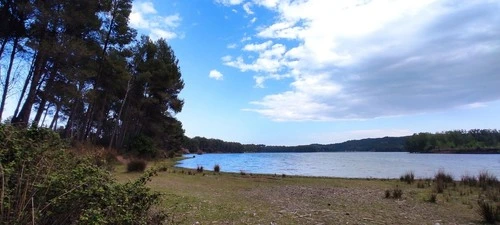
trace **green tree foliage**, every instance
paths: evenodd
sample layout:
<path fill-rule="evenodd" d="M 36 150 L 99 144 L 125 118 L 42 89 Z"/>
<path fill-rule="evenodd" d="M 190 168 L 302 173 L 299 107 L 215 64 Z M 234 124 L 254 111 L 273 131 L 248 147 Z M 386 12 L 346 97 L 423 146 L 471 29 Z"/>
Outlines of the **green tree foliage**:
<path fill-rule="evenodd" d="M 461 130 L 448 131 L 431 134 L 433 133 L 421 133 L 415 134 L 409 137 L 406 142 L 405 147 L 408 151 L 415 152 L 455 152 L 459 153 L 462 152 L 466 153 L 471 152 L 486 153 L 490 152 L 492 153 L 497 152 L 500 148 L 500 133 L 498 130 L 482 129 L 474 129 L 469 131 Z"/>
<path fill-rule="evenodd" d="M 174 116 L 182 110 L 183 102 L 178 96 L 184 85 L 177 59 L 172 49 L 165 40 L 152 41 L 147 37 L 142 37 L 136 40 L 136 31 L 129 26 L 128 19 L 131 12 L 132 0 L 105 0 L 99 1 L 77 0 L 0 0 L 0 58 L 8 50 L 18 63 L 24 62 L 32 67 L 24 73 L 25 79 L 18 104 L 11 122 L 19 127 L 39 126 L 57 130 L 59 124 L 66 125 L 61 133 L 64 138 L 82 142 L 88 141 L 96 144 L 128 150 L 127 139 L 138 136 L 144 136 L 152 139 L 154 148 L 168 150 L 179 150 L 184 132 L 181 124 Z M 5 97 L 0 101 L 0 121 L 2 113 Z M 1 96 L 7 96 L 7 81 Z M 22 50 L 23 55 L 15 54 Z M 2 64 L 10 60 L 2 60 Z M 7 68 L 8 64 L 0 66 Z"/>
<path fill-rule="evenodd" d="M 201 137 L 196 137 L 192 138 L 186 138 L 183 143 L 182 146 L 190 151 L 190 152 L 195 153 L 199 150 L 203 152 L 210 153 L 216 152 L 229 153 L 254 152 L 343 152 L 347 151 L 360 152 L 372 151 L 373 152 L 390 152 L 405 151 L 404 146 L 407 137 L 395 137 L 373 138 L 347 141 L 342 143 L 322 145 L 320 144 L 316 144 L 293 146 L 272 146 L 249 144 L 242 144 L 234 142 L 227 142 L 216 139 L 209 139 Z"/>
<path fill-rule="evenodd" d="M 154 172 L 150 171 L 138 180 L 122 184 L 115 182 L 106 170 L 97 166 L 87 159 L 78 158 L 64 150 L 64 143 L 55 132 L 45 129 L 34 128 L 26 129 L 20 129 L 10 126 L 0 125 L 0 173 L 1 178 L 0 201 L 0 224 L 159 224 L 159 220 L 164 219 L 164 214 L 152 214 L 151 209 L 159 200 L 159 195 L 150 191 L 145 185 Z"/>

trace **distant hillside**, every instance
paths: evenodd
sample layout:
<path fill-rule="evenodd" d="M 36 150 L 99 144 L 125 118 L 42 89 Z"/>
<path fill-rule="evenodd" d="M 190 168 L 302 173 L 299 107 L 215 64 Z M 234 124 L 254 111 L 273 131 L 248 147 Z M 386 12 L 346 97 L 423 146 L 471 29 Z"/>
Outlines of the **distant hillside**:
<path fill-rule="evenodd" d="M 347 152 L 400 152 L 405 151 L 404 147 L 408 137 L 395 137 L 373 138 L 347 141 L 342 143 L 332 144 L 317 144 L 293 146 L 272 146 L 249 144 L 244 145 L 239 143 L 222 141 L 217 139 L 209 139 L 201 137 L 197 137 L 193 138 L 187 138 L 183 147 L 187 149 L 192 153 L 196 153 L 199 150 L 206 153 L 231 153 L 254 152 Z"/>

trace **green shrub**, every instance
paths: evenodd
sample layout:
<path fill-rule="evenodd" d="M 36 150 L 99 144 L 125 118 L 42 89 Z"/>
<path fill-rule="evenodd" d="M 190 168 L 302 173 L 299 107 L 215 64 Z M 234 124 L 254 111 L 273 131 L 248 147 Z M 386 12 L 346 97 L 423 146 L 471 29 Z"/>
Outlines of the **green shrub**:
<path fill-rule="evenodd" d="M 135 159 L 133 160 L 131 160 L 127 165 L 127 172 L 142 172 L 146 169 L 147 165 L 147 162 L 145 160 Z"/>
<path fill-rule="evenodd" d="M 164 213 L 158 213 L 156 217 L 151 214 L 151 208 L 160 201 L 159 195 L 150 191 L 145 185 L 154 173 L 153 171 L 146 173 L 136 181 L 121 184 L 114 181 L 109 172 L 93 164 L 92 159 L 85 157 L 78 157 L 68 151 L 64 150 L 64 143 L 57 134 L 47 129 L 20 129 L 9 126 L 0 126 L 0 170 L 2 178 L 0 220 L 2 224 L 153 224 L 166 218 Z"/>
<path fill-rule="evenodd" d="M 409 171 L 407 172 L 400 177 L 400 180 L 409 184 L 412 184 L 414 181 L 414 175 L 413 171 Z"/>
<path fill-rule="evenodd" d="M 128 148 L 131 153 L 136 155 L 140 157 L 149 157 L 153 158 L 157 156 L 158 152 L 156 148 L 152 139 L 151 138 L 144 135 L 138 135 L 130 139 Z"/>
<path fill-rule="evenodd" d="M 417 184 L 417 188 L 425 188 L 425 183 L 421 181 L 420 180 Z"/>

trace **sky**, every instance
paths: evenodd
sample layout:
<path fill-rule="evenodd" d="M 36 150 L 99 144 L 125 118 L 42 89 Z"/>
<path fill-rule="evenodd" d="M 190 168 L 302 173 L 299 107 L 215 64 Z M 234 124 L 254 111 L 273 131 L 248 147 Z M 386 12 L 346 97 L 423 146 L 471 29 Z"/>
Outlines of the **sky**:
<path fill-rule="evenodd" d="M 500 129 L 500 1 L 474 0 L 421 0 L 417 1 L 397 0 L 178 0 L 134 0 L 130 23 L 141 34 L 149 35 L 152 39 L 165 38 L 173 48 L 178 59 L 185 85 L 180 97 L 186 101 L 182 112 L 177 115 L 189 137 L 199 136 L 243 143 L 274 145 L 295 145 L 317 143 L 336 143 L 354 139 L 409 135 L 420 132 L 436 132 L 460 129 Z"/>

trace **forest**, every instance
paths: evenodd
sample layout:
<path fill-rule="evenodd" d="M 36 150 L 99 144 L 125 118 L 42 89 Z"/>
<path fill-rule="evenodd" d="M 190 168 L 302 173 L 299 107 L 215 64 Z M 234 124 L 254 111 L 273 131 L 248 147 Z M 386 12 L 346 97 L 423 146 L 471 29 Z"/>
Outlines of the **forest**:
<path fill-rule="evenodd" d="M 500 132 L 495 129 L 473 129 L 468 131 L 464 130 L 457 130 L 434 133 L 420 133 L 409 136 L 404 147 L 411 152 L 430 153 L 500 153 Z"/>
<path fill-rule="evenodd" d="M 316 144 L 292 146 L 272 146 L 253 144 L 243 144 L 235 142 L 227 142 L 217 139 L 210 139 L 201 137 L 189 138 L 184 139 L 183 147 L 193 153 L 199 152 L 210 153 L 277 152 L 402 152 L 425 153 L 500 153 L 500 131 L 493 129 L 473 129 L 468 131 L 462 130 L 456 130 L 433 133 L 418 133 L 411 136 L 395 137 L 371 138 L 356 140 L 350 140 L 345 142 L 333 144 Z"/>
<path fill-rule="evenodd" d="M 347 152 L 398 152 L 405 151 L 404 146 L 407 137 L 394 137 L 372 138 L 357 140 L 352 140 L 335 144 L 316 144 L 293 146 L 269 146 L 260 144 L 243 144 L 235 142 L 227 142 L 217 139 L 209 139 L 201 137 L 195 137 L 194 139 L 186 138 L 183 146 L 192 153 L 195 153 L 199 151 L 206 153 L 227 153 L 260 152 Z"/>
<path fill-rule="evenodd" d="M 184 102 L 178 96 L 184 86 L 178 62 L 173 50 L 164 39 L 153 40 L 146 36 L 138 36 L 136 31 L 128 25 L 133 0 L 104 0 L 100 1 L 68 0 L 2 0 L 0 4 L 0 70 L 1 78 L 0 121 L 20 127 L 46 127 L 58 132 L 63 138 L 72 142 L 81 142 L 128 151 L 135 151 L 140 155 L 157 155 L 156 149 L 178 150 L 184 136 L 182 125 L 174 116 L 182 110 Z M 15 102 L 14 115 L 6 115 L 6 101 Z"/>

